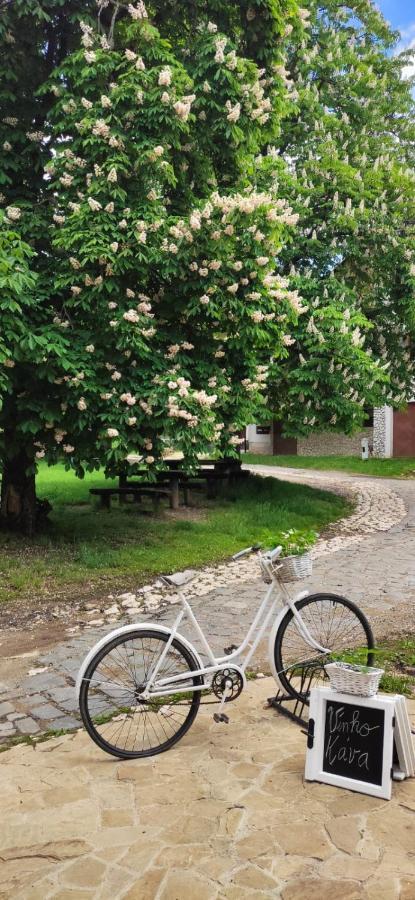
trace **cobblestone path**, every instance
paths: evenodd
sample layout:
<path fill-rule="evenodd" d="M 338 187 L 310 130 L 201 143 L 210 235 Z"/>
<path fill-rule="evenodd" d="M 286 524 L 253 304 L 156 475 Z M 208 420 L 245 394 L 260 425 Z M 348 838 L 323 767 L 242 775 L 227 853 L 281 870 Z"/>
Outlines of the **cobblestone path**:
<path fill-rule="evenodd" d="M 306 585 L 313 590 L 332 590 L 356 601 L 370 617 L 377 637 L 394 632 L 415 630 L 414 602 L 415 598 L 415 481 L 358 478 L 337 473 L 321 473 L 299 470 L 254 466 L 257 473 L 358 495 L 358 506 L 354 515 L 343 522 L 339 532 L 316 546 L 313 578 Z M 9 679 L 0 685 L 0 743 L 6 743 L 17 736 L 36 734 L 49 730 L 71 729 L 78 726 L 76 701 L 73 686 L 82 659 L 93 644 L 114 627 L 132 621 L 149 621 L 172 622 L 176 610 L 157 583 L 135 594 L 129 594 L 107 600 L 99 609 L 90 604 L 83 617 L 85 624 L 68 628 L 64 642 L 28 661 L 27 671 L 17 679 Z M 255 558 L 241 562 L 205 569 L 186 590 L 197 617 L 211 640 L 213 649 L 221 651 L 228 643 L 237 643 L 245 632 L 262 595 L 264 585 L 258 576 Z M 266 669 L 266 657 L 259 655 L 259 666 Z"/>
<path fill-rule="evenodd" d="M 362 511 L 361 525 L 356 534 L 347 535 L 347 523 L 334 547 L 321 548 L 335 551 L 320 555 L 314 566 L 314 572 L 310 585 L 315 589 L 323 587 L 344 594 L 359 604 L 367 613 L 381 624 L 390 620 L 394 631 L 399 630 L 401 626 L 415 630 L 415 480 L 359 478 L 342 473 L 312 472 L 308 470 L 254 466 L 258 474 L 273 475 L 285 480 L 296 481 L 331 490 L 345 488 L 377 490 L 373 502 L 366 502 Z M 393 519 L 393 510 L 398 504 L 398 497 L 403 506 L 401 515 L 389 528 L 387 523 L 389 518 Z M 382 504 L 382 495 L 390 494 L 387 507 Z"/>

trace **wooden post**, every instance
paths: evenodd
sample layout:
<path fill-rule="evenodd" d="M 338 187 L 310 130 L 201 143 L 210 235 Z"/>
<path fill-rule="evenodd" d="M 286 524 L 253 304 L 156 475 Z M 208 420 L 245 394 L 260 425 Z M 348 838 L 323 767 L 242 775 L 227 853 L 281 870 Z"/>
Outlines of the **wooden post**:
<path fill-rule="evenodd" d="M 170 476 L 170 487 L 171 491 L 170 504 L 171 509 L 179 509 L 179 476 Z"/>
<path fill-rule="evenodd" d="M 154 513 L 156 513 L 159 511 L 160 503 L 160 495 L 156 493 L 156 494 L 151 495 L 151 497 L 153 508 Z"/>
<path fill-rule="evenodd" d="M 217 479 L 213 477 L 207 476 L 207 499 L 215 499 L 217 496 L 217 483 L 218 485 Z"/>
<path fill-rule="evenodd" d="M 128 486 L 127 483 L 127 475 L 124 473 L 119 475 L 118 484 L 119 488 L 124 488 Z M 125 504 L 127 499 L 125 494 L 120 494 L 119 497 L 119 504 Z"/>

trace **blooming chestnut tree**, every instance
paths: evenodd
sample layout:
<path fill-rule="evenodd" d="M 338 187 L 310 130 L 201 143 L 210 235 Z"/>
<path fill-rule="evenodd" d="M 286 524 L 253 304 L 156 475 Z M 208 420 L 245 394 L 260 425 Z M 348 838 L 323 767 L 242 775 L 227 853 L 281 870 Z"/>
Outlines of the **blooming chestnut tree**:
<path fill-rule="evenodd" d="M 18 231 L 22 211 L 18 207 L 8 206 L 5 214 L 0 211 L 0 307 L 1 321 L 0 344 L 0 449 L 2 464 L 1 514 L 5 520 L 25 519 L 29 531 L 33 528 L 36 516 L 36 500 L 34 478 L 30 476 L 30 467 L 34 466 L 35 453 L 39 460 L 44 454 L 36 440 L 40 430 L 48 427 L 51 407 L 58 409 L 58 398 L 54 397 L 53 372 L 60 372 L 66 358 L 69 363 L 68 343 L 63 333 L 49 322 L 43 307 L 41 277 L 31 268 L 35 254 L 31 246 L 24 241 Z M 36 372 L 36 387 L 30 382 Z"/>
<path fill-rule="evenodd" d="M 285 87 L 265 79 L 255 63 L 239 55 L 233 42 L 208 20 L 198 29 L 193 48 L 195 63 L 193 73 L 150 22 L 144 4 L 129 7 L 107 30 L 82 22 L 80 48 L 69 55 L 38 94 L 55 98 L 41 134 L 31 136 L 50 150 L 42 198 L 48 210 L 48 251 L 35 257 L 42 274 L 32 291 L 33 305 L 39 312 L 39 330 L 50 343 L 39 351 L 39 373 L 45 371 L 47 384 L 29 376 L 35 359 L 15 344 L 10 395 L 14 401 L 26 375 L 14 423 L 16 442 L 24 445 L 26 470 L 33 473 L 38 459 L 65 459 L 81 476 L 85 469 L 103 465 L 109 473 L 119 471 L 130 451 L 139 452 L 151 472 L 167 445 L 182 451 L 189 464 L 209 445 L 230 453 L 238 441 L 237 432 L 265 402 L 269 359 L 286 356 L 301 303 L 279 278 L 275 261 L 297 218 L 275 185 L 258 190 L 262 162 L 255 159 L 265 140 L 276 135 L 285 101 Z M 3 488 L 3 517 L 21 524 L 24 514 L 16 478 L 17 449 L 15 445 Z M 30 225 L 30 208 L 18 205 L 5 207 L 8 224 L 14 216 L 22 234 Z"/>
<path fill-rule="evenodd" d="M 53 324 L 53 294 L 51 290 L 51 275 L 54 265 L 51 244 L 51 221 L 52 207 L 48 195 L 45 165 L 53 150 L 49 136 L 48 115 L 54 98 L 52 94 L 40 94 L 39 89 L 53 70 L 79 41 L 79 27 L 75 21 L 80 13 L 85 17 L 94 4 L 78 0 L 21 0 L 15 3 L 0 0 L 0 367 L 0 461 L 1 483 L 0 524 L 32 531 L 39 511 L 35 490 L 35 453 L 42 450 L 35 445 L 50 419 L 57 415 L 64 398 L 58 394 L 54 381 L 66 366 L 71 367 L 71 348 L 65 334 Z"/>
<path fill-rule="evenodd" d="M 0 212 L 0 282 L 2 321 L 2 328 L 0 336 L 0 389 L 3 395 L 7 392 L 10 376 L 10 371 L 16 366 L 12 351 L 13 342 L 19 342 L 25 339 L 25 327 L 24 320 L 30 309 L 35 281 L 35 277 L 30 268 L 30 260 L 33 255 L 31 248 L 23 242 L 13 226 L 13 217 L 19 218 L 19 211 L 9 206 L 8 211 L 8 217 Z"/>
<path fill-rule="evenodd" d="M 271 380 L 272 404 L 284 421 L 286 434 L 303 434 L 318 427 L 350 431 L 364 421 L 364 407 L 386 404 L 399 407 L 411 394 L 414 375 L 415 275 L 415 196 L 414 147 L 415 129 L 413 83 L 404 77 L 409 54 L 396 55 L 397 38 L 369 0 L 342 2 L 338 0 L 308 1 L 303 40 L 293 42 L 280 74 L 295 101 L 296 109 L 283 120 L 279 149 L 288 166 L 285 178 L 280 178 L 280 190 L 300 215 L 294 241 L 287 243 L 279 259 L 283 274 L 291 279 L 309 306 L 293 331 L 295 342 L 285 365 L 276 364 Z"/>
<path fill-rule="evenodd" d="M 298 10 L 295 0 L 237 0 L 215 3 L 213 13 L 205 0 L 134 3 L 69 0 L 0 0 L 1 71 L 0 88 L 0 258 L 2 334 L 0 342 L 0 460 L 2 468 L 1 522 L 31 531 L 36 518 L 35 475 L 38 460 L 65 460 L 81 477 L 86 468 L 102 466 L 111 474 L 121 470 L 130 452 L 140 453 L 150 472 L 155 470 L 167 445 L 183 451 L 189 466 L 207 446 L 233 453 L 240 427 L 269 411 L 283 419 L 286 433 L 303 435 L 316 428 L 351 430 L 362 422 L 366 405 L 403 402 L 412 376 L 414 261 L 413 97 L 402 71 L 407 60 L 393 55 L 396 40 L 369 1 L 309 0 Z M 30 48 L 20 39 L 32 28 Z"/>
<path fill-rule="evenodd" d="M 217 182 L 212 133 L 216 144 L 226 140 L 226 166 L 236 168 L 240 158 L 259 142 L 261 129 L 273 116 L 273 96 L 264 96 L 256 66 L 240 57 L 213 24 L 206 24 L 196 39 L 195 53 L 199 61 L 198 80 L 192 79 L 148 20 L 143 6 L 115 33 L 114 46 L 83 23 L 83 45 L 54 76 L 53 91 L 59 96 L 52 120 L 59 139 L 49 170 L 55 203 L 56 294 L 61 300 L 55 322 L 79 349 L 78 371 L 63 375 L 67 397 L 58 422 L 44 435 L 41 449 L 49 456 L 56 452 L 56 435 L 65 432 L 64 450 L 82 466 L 92 448 L 108 468 L 118 468 L 130 450 L 142 453 L 149 467 L 159 459 L 165 445 L 180 449 L 189 461 L 212 444 L 226 452 L 239 441 L 236 433 L 253 413 L 265 392 L 267 366 L 258 362 L 265 355 L 283 356 L 297 311 L 274 270 L 287 226 L 294 226 L 297 217 L 274 190 L 257 192 L 252 183 L 230 195 Z"/>
<path fill-rule="evenodd" d="M 320 427 L 350 432 L 364 421 L 366 407 L 386 403 L 401 405 L 408 393 L 413 375 L 412 355 L 414 266 L 412 261 L 414 206 L 413 159 L 413 98 L 410 84 L 404 76 L 408 55 L 396 56 L 397 37 L 368 0 L 344 3 L 335 0 L 319 3 L 310 0 L 299 10 L 302 32 L 287 19 L 284 30 L 289 52 L 281 53 L 281 40 L 267 28 L 267 11 L 263 4 L 226 4 L 218 4 L 217 15 L 243 52 L 263 66 L 263 78 L 286 89 L 289 101 L 271 149 L 263 140 L 262 161 L 256 173 L 257 185 L 266 191 L 273 182 L 300 217 L 294 238 L 285 244 L 278 258 L 278 271 L 291 291 L 302 297 L 302 313 L 291 333 L 290 353 L 284 358 L 269 361 L 269 410 L 283 420 L 286 433 L 298 435 Z M 175 31 L 174 4 L 157 9 L 157 20 L 165 35 Z M 193 5 L 193 29 L 204 4 Z M 192 65 L 191 49 L 184 57 L 185 66 Z M 186 35 L 186 20 L 179 25 Z"/>

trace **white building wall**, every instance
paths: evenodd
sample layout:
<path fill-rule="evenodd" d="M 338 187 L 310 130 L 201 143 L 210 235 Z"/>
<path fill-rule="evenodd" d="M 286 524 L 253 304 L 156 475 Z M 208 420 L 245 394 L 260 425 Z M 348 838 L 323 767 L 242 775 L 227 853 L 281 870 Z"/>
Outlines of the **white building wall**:
<path fill-rule="evenodd" d="M 260 454 L 273 454 L 273 433 L 272 425 L 267 423 L 266 427 L 270 428 L 269 434 L 262 434 L 257 431 L 265 426 L 253 424 L 247 426 L 247 439 L 249 446 L 249 452 Z"/>

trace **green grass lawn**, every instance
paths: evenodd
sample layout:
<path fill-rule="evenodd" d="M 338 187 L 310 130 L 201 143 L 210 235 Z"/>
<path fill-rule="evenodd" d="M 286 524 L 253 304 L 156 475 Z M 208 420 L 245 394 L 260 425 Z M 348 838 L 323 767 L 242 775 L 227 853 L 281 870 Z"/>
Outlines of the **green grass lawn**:
<path fill-rule="evenodd" d="M 305 456 L 283 455 L 273 456 L 247 453 L 243 455 L 243 462 L 255 464 L 284 466 L 298 468 L 305 468 L 325 470 L 335 470 L 348 472 L 352 474 L 363 474 L 371 476 L 380 476 L 392 478 L 397 477 L 415 477 L 415 458 L 375 459 L 371 459 L 364 461 L 356 457 L 340 456 Z"/>
<path fill-rule="evenodd" d="M 393 693 L 400 693 L 412 697 L 415 693 L 415 635 L 409 635 L 395 640 L 382 642 L 375 655 L 374 665 L 384 670 L 379 689 Z"/>
<path fill-rule="evenodd" d="M 278 533 L 291 527 L 320 530 L 349 511 L 350 507 L 345 500 L 330 493 L 280 481 L 253 477 L 213 502 L 199 496 L 196 509 L 172 514 L 170 510 L 163 511 L 156 517 L 149 512 L 146 516 L 131 504 L 120 507 L 115 499 L 111 511 L 94 508 L 89 499 L 89 488 L 112 484 L 99 473 L 88 474 L 82 482 L 61 466 L 41 466 L 36 489 L 40 498 L 48 498 L 53 506 L 48 529 L 31 540 L 11 534 L 0 533 L 0 601 L 27 598 L 59 599 L 77 596 L 94 588 L 110 591 L 114 587 L 144 584 L 153 575 L 222 560 L 238 550 L 255 542 L 277 543 Z"/>

